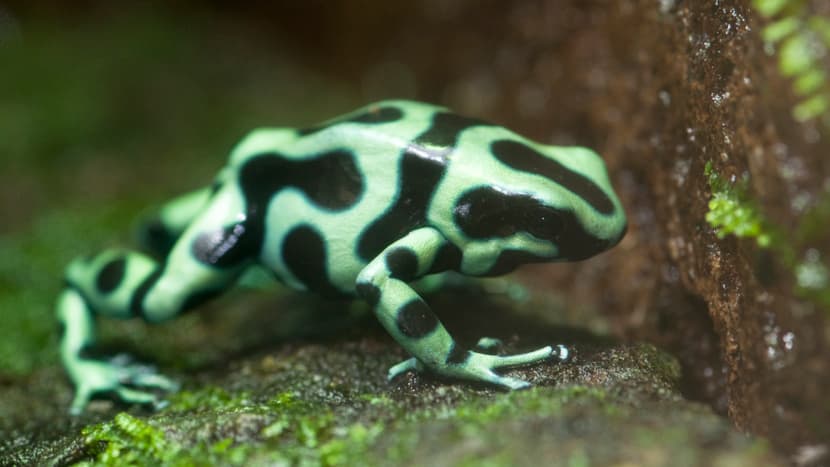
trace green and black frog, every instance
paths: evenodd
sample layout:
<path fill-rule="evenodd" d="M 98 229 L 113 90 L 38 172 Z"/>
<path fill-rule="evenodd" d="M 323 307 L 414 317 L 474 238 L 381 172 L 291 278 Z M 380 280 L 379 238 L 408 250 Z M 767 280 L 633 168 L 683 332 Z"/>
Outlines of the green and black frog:
<path fill-rule="evenodd" d="M 94 342 L 95 315 L 119 318 L 140 317 L 152 323 L 168 320 L 229 288 L 249 267 L 263 267 L 288 286 L 329 296 L 355 296 L 371 304 L 380 323 L 413 357 L 389 369 L 389 378 L 410 370 L 427 370 L 441 375 L 489 383 L 512 389 L 526 387 L 528 382 L 495 373 L 500 368 L 566 357 L 567 348 L 548 346 L 528 353 L 500 356 L 460 348 L 410 283 L 429 274 L 452 271 L 471 276 L 502 275 L 525 263 L 582 260 L 614 246 L 626 232 L 626 217 L 598 154 L 583 147 L 557 147 L 536 143 L 500 126 L 458 115 L 442 107 L 411 101 L 382 101 L 310 128 L 263 128 L 252 131 L 237 146 L 211 186 L 177 198 L 160 209 L 154 221 L 146 226 L 145 237 L 162 260 L 135 251 L 111 250 L 73 262 L 66 270 L 66 285 L 56 305 L 61 328 L 60 355 L 77 391 L 70 411 L 80 413 L 95 393 L 109 392 L 130 403 L 158 403 L 157 390 L 174 390 L 176 383 L 140 364 L 88 357 L 86 351 Z"/>

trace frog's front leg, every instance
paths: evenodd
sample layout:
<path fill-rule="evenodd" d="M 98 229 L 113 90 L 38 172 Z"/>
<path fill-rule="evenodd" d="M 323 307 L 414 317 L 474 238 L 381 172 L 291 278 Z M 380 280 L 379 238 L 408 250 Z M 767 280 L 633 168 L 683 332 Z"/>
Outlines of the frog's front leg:
<path fill-rule="evenodd" d="M 122 358 L 99 360 L 86 355 L 86 350 L 94 344 L 95 315 L 123 318 L 140 317 L 150 322 L 160 322 L 171 318 L 227 288 L 254 259 L 256 252 L 248 238 L 249 234 L 241 221 L 237 207 L 241 204 L 232 189 L 216 195 L 205 209 L 180 236 L 164 261 L 160 262 L 138 252 L 109 250 L 92 258 L 75 260 L 66 271 L 66 286 L 57 303 L 57 316 L 61 326 L 60 354 L 63 364 L 76 387 L 76 394 L 70 409 L 72 413 L 79 413 L 95 393 L 112 392 L 127 403 L 158 403 L 157 397 L 150 389 L 173 390 L 177 385 L 152 371 L 151 367 L 129 363 Z"/>
<path fill-rule="evenodd" d="M 456 256 L 461 255 L 436 229 L 426 227 L 413 231 L 388 247 L 365 267 L 358 277 L 356 288 L 359 294 L 373 306 L 379 321 L 396 340 L 415 357 L 392 367 L 389 371 L 389 378 L 410 370 L 420 371 L 425 367 L 440 375 L 490 383 L 513 389 L 525 388 L 529 383 L 520 379 L 499 375 L 494 370 L 499 368 L 524 365 L 542 361 L 558 355 L 550 345 L 529 353 L 504 356 L 484 354 L 463 349 L 459 347 L 429 307 L 407 283 L 426 274 L 442 270 L 440 264 L 447 259 L 438 255 L 443 246 L 444 253 L 453 251 Z"/>
<path fill-rule="evenodd" d="M 102 392 L 111 392 L 124 401 L 143 404 L 155 404 L 159 402 L 155 395 L 142 389 L 157 389 L 165 391 L 177 390 L 177 384 L 163 376 L 156 373 L 151 366 L 134 364 L 119 356 L 106 360 L 85 356 L 87 349 L 94 345 L 94 319 L 93 312 L 80 289 L 70 286 L 65 289 L 58 299 L 57 314 L 61 329 L 60 355 L 64 367 L 75 386 L 75 396 L 70 407 L 70 413 L 79 414 L 93 395 Z"/>

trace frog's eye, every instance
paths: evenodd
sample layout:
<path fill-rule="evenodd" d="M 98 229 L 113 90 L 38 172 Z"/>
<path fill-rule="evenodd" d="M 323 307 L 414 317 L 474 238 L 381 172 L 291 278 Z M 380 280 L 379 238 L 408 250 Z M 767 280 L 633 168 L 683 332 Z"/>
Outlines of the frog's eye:
<path fill-rule="evenodd" d="M 523 221 L 523 229 L 535 237 L 557 243 L 565 227 L 565 223 L 560 213 L 552 209 L 544 207 L 540 207 L 536 209 L 529 210 Z"/>

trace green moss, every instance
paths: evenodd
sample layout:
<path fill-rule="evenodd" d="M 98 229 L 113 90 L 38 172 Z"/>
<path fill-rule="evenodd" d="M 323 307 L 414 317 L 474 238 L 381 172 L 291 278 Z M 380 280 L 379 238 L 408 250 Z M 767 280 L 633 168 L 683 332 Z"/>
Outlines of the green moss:
<path fill-rule="evenodd" d="M 214 443 L 199 443 L 195 446 L 187 446 L 170 440 L 160 428 L 155 427 L 152 423 L 124 413 L 119 413 L 112 421 L 85 428 L 82 433 L 87 450 L 95 459 L 77 464 L 84 466 L 145 465 L 189 466 L 198 465 L 244 465 L 253 449 L 250 445 L 235 444 L 232 439 L 224 439 Z"/>
<path fill-rule="evenodd" d="M 218 448 L 232 443 L 226 439 L 223 446 L 209 445 L 209 454 L 220 456 L 229 456 L 246 461 L 253 457 L 272 456 L 280 461 L 293 465 L 352 465 L 359 463 L 370 445 L 384 429 L 383 423 L 347 423 L 339 418 L 331 411 L 317 404 L 300 399 L 290 392 L 282 392 L 262 403 L 253 403 L 247 393 L 231 395 L 220 388 L 210 388 L 202 390 L 185 392 L 171 398 L 171 405 L 159 415 L 192 410 L 198 410 L 215 415 L 232 412 L 248 415 L 260 415 L 270 420 L 257 437 L 262 443 L 249 444 L 250 450 L 243 452 Z M 224 462 L 230 459 L 220 457 Z"/>
<path fill-rule="evenodd" d="M 119 413 L 111 422 L 94 425 L 83 430 L 84 442 L 88 449 L 95 454 L 95 462 L 81 465 L 145 465 L 162 463 L 171 464 L 178 454 L 179 447 L 168 442 L 161 430 L 142 420 L 125 413 Z"/>
<path fill-rule="evenodd" d="M 706 215 L 706 220 L 717 232 L 718 238 L 723 238 L 728 235 L 734 235 L 740 238 L 753 238 L 762 249 L 770 246 L 772 236 L 769 231 L 769 227 L 755 204 L 748 195 L 747 180 L 742 180 L 737 183 L 729 183 L 713 170 L 711 162 L 707 162 L 704 171 L 712 192 L 712 197 L 709 202 L 709 210 Z"/>
<path fill-rule="evenodd" d="M 261 430 L 261 435 L 272 444 L 277 443 L 282 456 L 293 465 L 299 464 L 320 465 L 353 465 L 361 463 L 361 459 L 371 444 L 384 429 L 384 425 L 378 422 L 369 424 L 357 423 L 344 424 L 332 411 L 323 410 L 316 404 L 300 400 L 290 393 L 281 393 L 268 401 L 267 405 L 277 419 Z"/>
<path fill-rule="evenodd" d="M 467 424 L 475 424 L 483 426 L 509 418 L 514 417 L 517 413 L 532 414 L 540 416 L 554 416 L 561 413 L 563 406 L 571 403 L 589 401 L 603 407 L 608 397 L 603 389 L 580 386 L 571 386 L 561 389 L 553 390 L 546 388 L 533 388 L 523 391 L 512 392 L 493 400 L 475 400 L 457 407 L 452 415 L 454 419 Z"/>
<path fill-rule="evenodd" d="M 194 410 L 222 410 L 226 411 L 248 405 L 249 395 L 243 392 L 232 395 L 223 389 L 218 387 L 209 386 L 193 391 L 180 391 L 169 396 L 168 400 L 169 404 L 165 410 L 169 412 L 182 412 Z"/>
<path fill-rule="evenodd" d="M 278 394 L 261 404 L 239 402 L 247 399 L 247 395 L 232 395 L 218 388 L 182 393 L 172 398 L 171 405 L 148 421 L 123 413 L 118 414 L 112 421 L 89 427 L 83 430 L 84 443 L 93 460 L 81 465 L 194 465 L 213 464 L 240 465 L 257 460 L 268 459 L 295 465 L 312 465 L 335 466 L 365 463 L 375 453 L 372 448 L 383 433 L 396 432 L 394 443 L 386 453 L 390 459 L 411 459 L 413 450 L 420 442 L 419 428 L 425 423 L 440 421 L 449 423 L 455 436 L 461 439 L 484 437 L 494 426 L 528 418 L 539 419 L 562 416 L 565 407 L 582 406 L 600 409 L 606 416 L 617 417 L 628 411 L 615 406 L 604 390 L 579 386 L 558 389 L 538 388 L 500 395 L 495 398 L 473 398 L 453 406 L 430 406 L 412 411 L 389 399 L 387 403 L 396 406 L 380 411 L 385 414 L 384 420 L 356 422 L 309 401 L 302 400 L 288 392 Z M 211 424 L 223 424 L 221 414 L 236 410 L 244 414 L 260 414 L 272 420 L 259 432 L 258 441 L 251 440 L 240 442 L 227 438 L 211 443 L 203 441 L 178 442 L 158 427 L 173 420 L 170 416 L 183 411 L 200 409 L 214 419 Z M 510 457 L 499 460 L 498 453 L 485 459 L 476 458 L 494 465 L 503 465 Z M 410 417 L 398 416 L 406 411 L 410 413 Z"/>

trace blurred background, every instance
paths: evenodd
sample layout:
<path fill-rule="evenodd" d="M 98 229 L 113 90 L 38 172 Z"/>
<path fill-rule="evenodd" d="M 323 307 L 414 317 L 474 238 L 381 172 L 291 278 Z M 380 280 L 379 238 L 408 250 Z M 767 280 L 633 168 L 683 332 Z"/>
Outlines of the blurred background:
<path fill-rule="evenodd" d="M 630 219 L 628 236 L 611 252 L 580 264 L 544 266 L 517 275 L 530 288 L 557 293 L 562 307 L 560 321 L 603 336 L 654 343 L 682 363 L 681 392 L 686 398 L 706 404 L 741 430 L 764 436 L 783 452 L 828 456 L 828 357 L 830 293 L 826 252 L 830 243 L 830 162 L 828 158 L 830 1 L 724 0 L 714 2 L 563 0 L 420 0 L 408 2 L 369 0 L 123 2 L 0 0 L 0 367 L 0 383 L 16 384 L 34 370 L 58 364 L 52 307 L 64 265 L 77 255 L 129 243 L 137 214 L 210 180 L 235 142 L 255 126 L 305 126 L 382 98 L 410 98 L 443 104 L 463 113 L 498 123 L 545 143 L 587 145 L 602 154 Z M 146 335 L 140 323 L 128 330 L 138 341 Z"/>

